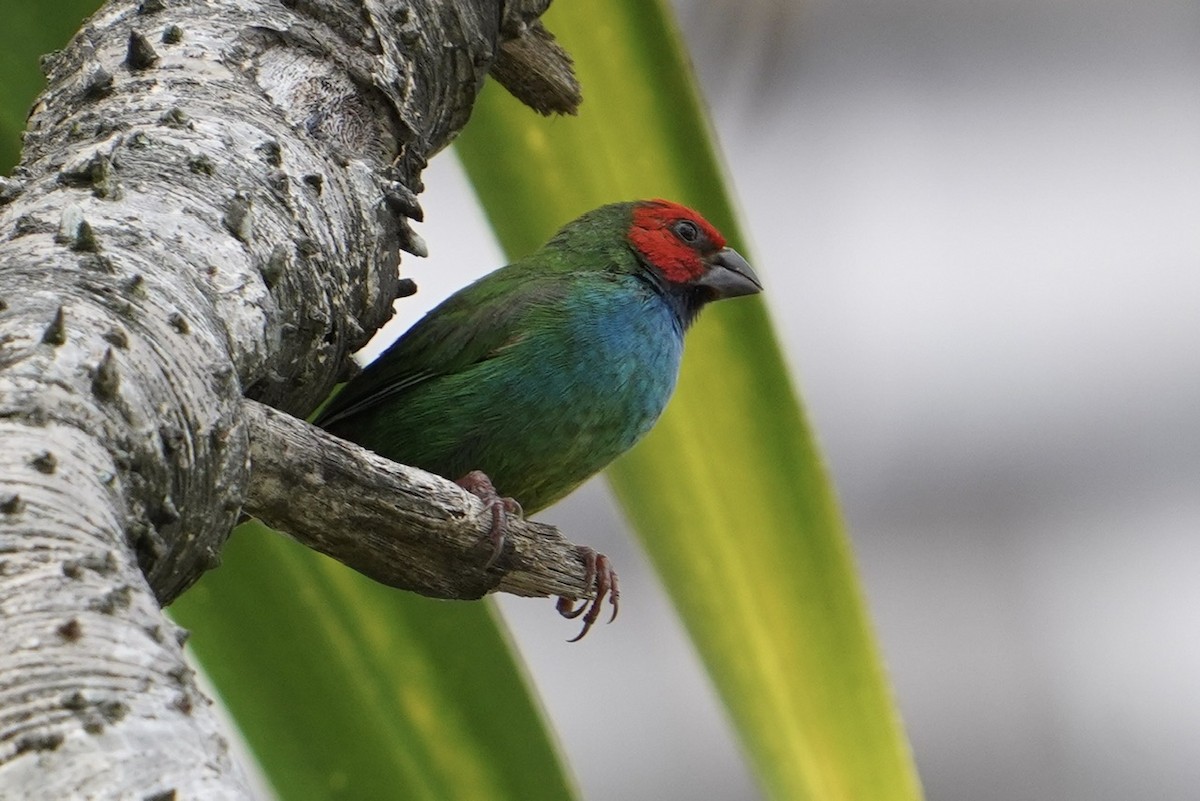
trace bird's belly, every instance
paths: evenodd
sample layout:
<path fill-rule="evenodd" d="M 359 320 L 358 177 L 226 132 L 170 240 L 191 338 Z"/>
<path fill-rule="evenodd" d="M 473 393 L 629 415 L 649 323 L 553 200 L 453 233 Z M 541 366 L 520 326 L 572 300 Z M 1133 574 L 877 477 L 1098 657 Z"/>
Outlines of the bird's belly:
<path fill-rule="evenodd" d="M 531 510 L 542 509 L 565 495 L 626 451 L 648 432 L 662 412 L 672 392 L 678 372 L 678 358 L 667 349 L 662 352 L 595 362 L 589 358 L 564 369 L 560 364 L 545 373 L 542 385 L 525 387 L 526 401 L 515 403 L 524 422 L 520 438 L 507 446 L 522 453 L 528 467 L 520 476 L 513 476 L 511 493 Z M 503 478 L 496 478 L 498 488 Z"/>
<path fill-rule="evenodd" d="M 653 426 L 668 402 L 676 381 L 683 342 L 665 308 L 660 316 L 640 307 L 625 315 L 612 316 L 573 329 L 573 335 L 556 337 L 530 351 L 537 354 L 533 364 L 526 363 L 521 384 L 512 387 L 502 411 L 508 421 L 500 448 L 490 448 L 497 487 L 534 511 L 555 502 L 633 446 Z M 505 451 L 515 457 L 511 461 L 500 457 Z"/>

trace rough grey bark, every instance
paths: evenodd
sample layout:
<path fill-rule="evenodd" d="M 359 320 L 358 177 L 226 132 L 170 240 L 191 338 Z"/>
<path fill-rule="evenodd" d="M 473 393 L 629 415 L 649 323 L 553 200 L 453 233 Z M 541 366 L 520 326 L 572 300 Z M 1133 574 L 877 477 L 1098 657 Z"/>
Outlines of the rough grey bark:
<path fill-rule="evenodd" d="M 246 411 L 252 432 L 251 447 L 254 470 L 264 475 L 252 482 L 244 509 L 271 526 L 385 584 L 440 598 L 473 599 L 497 590 L 525 596 L 558 595 L 582 599 L 593 589 L 584 583 L 578 547 L 565 540 L 552 526 L 516 519 L 509 520 L 503 553 L 494 566 L 486 566 L 492 550 L 489 534 L 492 519 L 478 499 L 454 483 L 423 471 L 395 463 L 263 405 L 249 402 Z"/>
<path fill-rule="evenodd" d="M 412 290 L 398 275 L 398 248 L 424 250 L 405 218 L 419 218 L 420 171 L 465 123 L 479 86 L 505 40 L 527 36 L 546 0 L 262 0 L 146 0 L 109 3 L 63 51 L 45 59 L 48 87 L 31 114 L 21 165 L 0 189 L 0 631 L 0 795 L 27 798 L 116 797 L 240 798 L 247 790 L 212 716 L 183 662 L 179 633 L 159 609 L 214 564 L 250 486 L 251 431 L 272 416 L 247 412 L 248 397 L 293 414 L 307 414 L 350 367 L 348 356 L 391 314 L 391 301 Z M 581 594 L 582 564 L 541 591 Z M 257 499 L 270 484 L 270 469 L 255 465 Z M 566 56 L 549 48 L 537 59 L 560 69 Z"/>

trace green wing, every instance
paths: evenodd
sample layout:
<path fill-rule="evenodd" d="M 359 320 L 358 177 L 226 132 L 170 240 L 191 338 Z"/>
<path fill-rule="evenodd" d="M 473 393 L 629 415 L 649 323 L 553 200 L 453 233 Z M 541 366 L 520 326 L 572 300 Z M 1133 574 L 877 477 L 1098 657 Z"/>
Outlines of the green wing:
<path fill-rule="evenodd" d="M 457 373 L 489 359 L 518 343 L 546 317 L 553 314 L 567 287 L 561 274 L 540 264 L 524 261 L 512 264 L 487 275 L 452 296 L 427 314 L 339 393 L 315 421 L 318 426 L 327 427 L 378 404 L 393 401 L 416 386 L 439 376 Z"/>

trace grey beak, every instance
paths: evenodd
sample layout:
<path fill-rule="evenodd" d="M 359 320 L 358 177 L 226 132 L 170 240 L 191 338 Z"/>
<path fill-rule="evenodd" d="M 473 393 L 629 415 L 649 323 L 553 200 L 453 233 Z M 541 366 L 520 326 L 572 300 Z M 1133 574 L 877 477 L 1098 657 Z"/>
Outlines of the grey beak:
<path fill-rule="evenodd" d="M 708 259 L 710 268 L 696 283 L 712 290 L 715 299 L 721 299 L 756 294 L 762 291 L 762 285 L 755 273 L 743 257 L 731 248 L 724 248 Z"/>

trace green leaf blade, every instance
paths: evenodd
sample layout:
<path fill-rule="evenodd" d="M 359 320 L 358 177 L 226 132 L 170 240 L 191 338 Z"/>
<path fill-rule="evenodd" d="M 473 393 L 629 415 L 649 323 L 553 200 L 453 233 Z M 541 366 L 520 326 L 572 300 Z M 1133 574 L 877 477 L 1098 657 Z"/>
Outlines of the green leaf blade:
<path fill-rule="evenodd" d="M 559 763 L 554 744 L 489 603 L 436 601 L 385 587 L 252 523 L 239 528 L 224 552 L 222 568 L 210 572 L 172 607 L 172 616 L 193 631 L 191 645 L 282 799 L 542 799 L 552 801 L 576 796 Z"/>
<path fill-rule="evenodd" d="M 804 417 L 762 302 L 742 299 L 707 310 L 691 333 L 675 399 L 648 439 L 608 470 L 610 481 L 677 605 L 732 715 L 769 796 L 782 799 L 919 799 L 921 794 L 912 759 L 886 683 L 835 497 Z M 565 221 L 590 208 L 617 200 L 663 196 L 697 207 L 745 252 L 709 132 L 681 47 L 661 4 L 622 0 L 608 3 L 556 3 L 546 22 L 575 59 L 586 98 L 578 119 L 538 120 L 494 89 L 484 92 L 471 124 L 456 146 L 502 243 L 512 256 L 533 250 Z M 770 293 L 770 266 L 760 269 Z"/>

